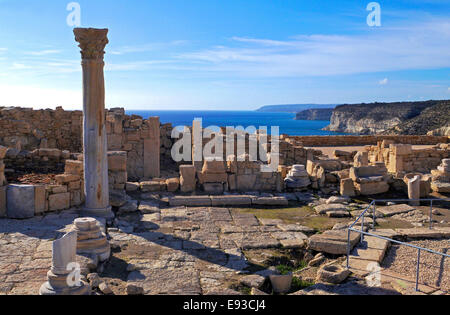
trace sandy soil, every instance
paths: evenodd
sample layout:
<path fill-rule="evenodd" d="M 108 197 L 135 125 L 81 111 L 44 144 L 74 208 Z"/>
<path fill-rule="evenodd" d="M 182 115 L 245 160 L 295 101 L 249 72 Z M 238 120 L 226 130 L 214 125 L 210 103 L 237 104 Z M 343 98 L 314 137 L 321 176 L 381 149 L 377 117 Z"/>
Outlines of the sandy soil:
<path fill-rule="evenodd" d="M 444 291 L 450 292 L 450 259 L 437 255 L 426 252 L 422 252 L 421 256 L 420 271 L 420 283 L 439 288 Z M 415 279 L 416 273 L 417 250 L 408 246 L 393 245 L 389 251 L 383 263 L 383 267 L 403 275 L 411 279 Z M 410 243 L 418 246 L 428 248 L 443 253 L 449 253 L 450 244 L 450 240 L 446 239 L 442 240 L 429 240 L 415 241 Z"/>

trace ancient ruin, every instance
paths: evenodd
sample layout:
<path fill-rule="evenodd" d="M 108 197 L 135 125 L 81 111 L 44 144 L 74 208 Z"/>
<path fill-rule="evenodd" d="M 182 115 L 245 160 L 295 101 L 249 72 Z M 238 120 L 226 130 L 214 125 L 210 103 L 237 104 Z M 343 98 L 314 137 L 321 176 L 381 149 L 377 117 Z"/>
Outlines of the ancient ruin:
<path fill-rule="evenodd" d="M 80 275 L 76 273 L 76 256 L 77 232 L 70 232 L 60 239 L 53 242 L 52 255 L 52 267 L 47 276 L 48 281 L 43 284 L 39 292 L 40 295 L 90 295 L 90 286 L 80 279 L 77 279 Z M 71 273 L 75 271 L 73 275 Z"/>
<path fill-rule="evenodd" d="M 213 132 L 196 121 L 183 129 L 194 140 L 184 152 L 196 159 L 176 162 L 171 154 L 177 139 L 172 138 L 173 125 L 161 123 L 158 117 L 145 118 L 127 114 L 123 108 L 105 109 L 104 50 L 108 43 L 107 30 L 78 28 L 73 31 L 82 53 L 83 87 L 83 111 L 39 110 L 0 107 L 0 254 L 0 267 L 0 294 L 74 295 L 95 293 L 100 294 L 256 294 L 409 294 L 414 291 L 415 270 L 399 268 L 399 258 L 405 267 L 413 255 L 395 242 L 399 240 L 440 251 L 450 237 L 450 219 L 448 200 L 450 189 L 450 138 L 443 136 L 297 136 L 281 135 L 277 152 L 274 137 L 261 131 L 226 134 L 225 126 Z M 450 286 L 447 261 L 440 265 L 430 256 L 420 267 L 429 268 L 420 284 L 421 292 L 428 294 L 449 294 Z M 73 262 L 80 265 L 81 279 L 73 286 L 67 280 L 74 270 L 66 267 Z M 380 268 L 381 284 L 373 287 L 366 283 L 373 266 Z M 270 280 L 278 277 L 291 281 L 288 291 L 276 289 Z M 215 147 L 211 156 L 203 156 L 203 149 L 218 139 L 224 139 L 223 148 Z M 268 172 L 265 168 L 279 152 L 279 166 Z M 256 152 L 251 149 L 254 142 L 263 143 Z M 254 159 L 262 151 L 267 159 Z M 388 239 L 381 239 L 364 233 L 376 234 Z"/>

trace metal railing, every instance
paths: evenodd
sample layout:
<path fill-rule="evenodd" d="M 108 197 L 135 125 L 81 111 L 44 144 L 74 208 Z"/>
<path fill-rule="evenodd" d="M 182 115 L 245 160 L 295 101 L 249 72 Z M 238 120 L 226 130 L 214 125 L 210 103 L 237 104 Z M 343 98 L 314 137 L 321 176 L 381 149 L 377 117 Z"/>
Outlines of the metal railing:
<path fill-rule="evenodd" d="M 401 245 L 407 246 L 418 250 L 416 271 L 416 275 L 415 290 L 419 292 L 419 284 L 420 264 L 421 252 L 423 251 L 438 255 L 449 258 L 450 255 L 414 245 L 371 233 L 364 230 L 365 216 L 368 211 L 372 208 L 373 218 L 372 227 L 375 232 L 376 228 L 376 204 L 381 202 L 385 203 L 390 202 L 410 202 L 417 203 L 430 201 L 430 222 L 429 229 L 432 230 L 433 228 L 433 202 L 442 201 L 450 201 L 450 198 L 441 199 L 435 198 L 437 199 L 406 199 L 384 200 L 373 200 L 365 210 L 361 214 L 353 224 L 349 226 L 348 230 L 347 255 L 347 269 L 350 269 L 350 256 L 351 252 L 350 237 L 352 231 L 361 234 L 360 243 L 364 242 L 364 237 L 365 235 L 374 237 L 388 241 L 394 243 Z M 361 230 L 358 230 L 353 227 L 361 220 Z"/>

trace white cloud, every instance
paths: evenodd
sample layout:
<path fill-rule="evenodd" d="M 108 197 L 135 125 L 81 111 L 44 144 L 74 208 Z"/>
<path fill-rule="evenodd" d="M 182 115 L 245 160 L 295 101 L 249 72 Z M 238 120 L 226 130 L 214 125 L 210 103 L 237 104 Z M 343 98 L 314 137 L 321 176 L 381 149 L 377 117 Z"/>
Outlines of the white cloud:
<path fill-rule="evenodd" d="M 379 85 L 384 85 L 388 84 L 389 81 L 388 78 L 386 78 L 384 79 L 379 81 Z"/>
<path fill-rule="evenodd" d="M 25 52 L 25 54 L 35 56 L 42 56 L 54 54 L 58 54 L 62 52 L 59 50 L 43 50 L 41 51 L 37 51 Z"/>
<path fill-rule="evenodd" d="M 304 35 L 296 36 L 288 40 L 278 40 L 235 37 L 231 38 L 233 45 L 212 47 L 208 49 L 180 54 L 175 57 L 193 66 L 197 71 L 218 72 L 254 77 L 285 77 L 342 75 L 362 73 L 370 73 L 390 71 L 429 69 L 450 67 L 450 22 L 442 20 L 435 20 L 419 24 L 392 28 L 384 27 L 364 35 Z"/>
<path fill-rule="evenodd" d="M 15 63 L 17 62 L 13 63 L 11 69 L 14 70 L 19 70 L 30 69 L 33 67 L 20 63 Z"/>
<path fill-rule="evenodd" d="M 179 46 L 184 44 L 188 42 L 187 41 L 181 40 L 176 40 L 165 43 L 152 43 L 140 45 L 133 45 L 114 48 L 109 49 L 108 53 L 109 53 L 113 55 L 122 55 L 132 53 L 140 53 L 159 50 L 164 49 L 168 47 Z"/>

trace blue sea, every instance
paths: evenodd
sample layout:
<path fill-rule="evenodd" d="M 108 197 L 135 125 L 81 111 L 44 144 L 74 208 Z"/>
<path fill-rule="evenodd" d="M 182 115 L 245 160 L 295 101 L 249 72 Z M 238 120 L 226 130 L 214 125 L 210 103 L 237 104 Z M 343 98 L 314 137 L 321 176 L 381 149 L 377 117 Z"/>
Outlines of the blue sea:
<path fill-rule="evenodd" d="M 280 126 L 280 134 L 296 135 L 300 136 L 315 135 L 338 135 L 338 133 L 320 130 L 329 124 L 329 121 L 311 121 L 295 120 L 295 113 L 276 113 L 249 111 L 176 111 L 129 110 L 125 112 L 129 115 L 133 114 L 141 116 L 145 119 L 154 116 L 160 117 L 161 123 L 172 123 L 173 127 L 182 126 L 191 126 L 194 118 L 203 118 L 203 127 L 216 126 L 224 127 L 229 126 L 235 127 L 240 126 L 245 128 L 251 126 L 260 127 L 267 126 L 269 134 L 271 126 Z"/>

